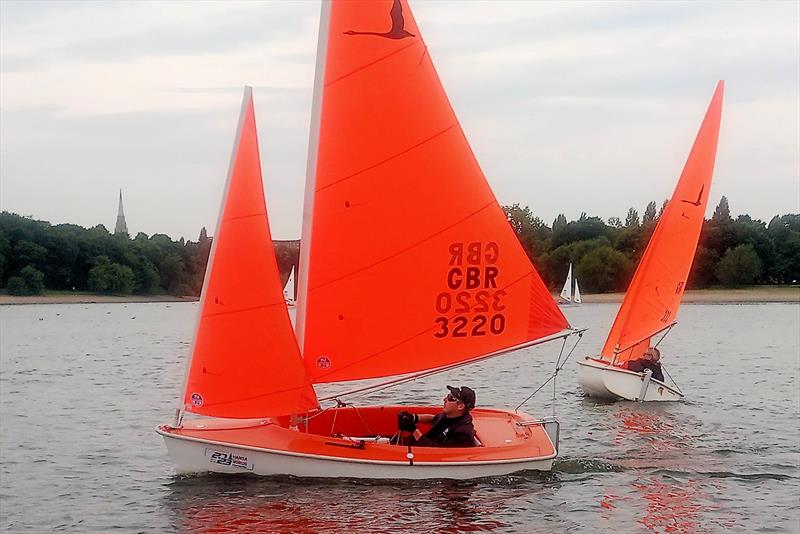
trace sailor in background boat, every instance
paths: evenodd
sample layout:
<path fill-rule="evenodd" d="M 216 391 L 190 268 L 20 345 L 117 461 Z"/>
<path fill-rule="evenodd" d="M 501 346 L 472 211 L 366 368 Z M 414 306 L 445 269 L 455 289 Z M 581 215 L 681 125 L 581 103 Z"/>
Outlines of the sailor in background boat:
<path fill-rule="evenodd" d="M 634 372 L 644 372 L 645 369 L 650 369 L 652 373 L 652 378 L 659 381 L 664 382 L 664 377 L 660 361 L 660 352 L 658 348 L 654 347 L 649 347 L 644 353 L 641 358 L 628 361 L 627 365 L 627 369 Z"/>
<path fill-rule="evenodd" d="M 443 411 L 437 415 L 423 414 L 419 415 L 404 411 L 398 412 L 398 436 L 400 444 L 405 445 L 449 447 L 470 447 L 478 444 L 470 410 L 475 407 L 475 392 L 467 386 L 455 387 L 447 386 L 449 393 L 443 398 Z M 417 427 L 417 423 L 431 424 L 431 427 L 424 435 Z"/>

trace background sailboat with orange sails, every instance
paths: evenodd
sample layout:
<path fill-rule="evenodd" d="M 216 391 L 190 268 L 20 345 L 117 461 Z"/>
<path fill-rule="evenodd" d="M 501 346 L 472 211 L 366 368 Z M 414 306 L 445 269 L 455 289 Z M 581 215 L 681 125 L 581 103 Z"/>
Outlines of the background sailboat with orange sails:
<path fill-rule="evenodd" d="M 557 453 L 558 423 L 554 417 L 537 419 L 518 411 L 477 408 L 471 412 L 480 446 L 448 448 L 392 446 L 386 438 L 397 432 L 397 412 L 439 413 L 440 406 L 354 406 L 337 399 L 318 399 L 313 385 L 384 378 L 383 387 L 575 334 L 525 254 L 474 157 L 439 80 L 406 1 L 356 2 L 323 2 L 311 130 L 298 289 L 297 339 L 291 328 L 274 261 L 263 198 L 252 104 L 247 92 L 219 229 L 202 295 L 201 314 L 181 406 L 174 424 L 158 427 L 179 472 L 209 471 L 367 478 L 469 478 L 505 474 L 525 469 L 549 469 Z M 183 420 L 183 413 L 203 415 L 209 419 Z M 233 271 L 237 264 L 248 264 L 245 275 Z M 322 409 L 320 401 L 335 400 L 336 406 Z M 251 280 L 261 277 L 259 287 L 251 288 Z"/>
<path fill-rule="evenodd" d="M 651 378 L 649 370 L 642 373 L 628 370 L 629 363 L 642 357 L 651 347 L 655 347 L 654 338 L 665 335 L 674 325 L 698 242 L 710 191 L 720 126 L 724 84 L 721 80 L 717 87 L 675 190 L 660 219 L 637 269 L 599 357 L 579 361 L 579 383 L 587 395 L 595 397 L 647 401 L 663 401 L 680 400 L 684 396 L 676 384 L 668 385 L 662 381 Z"/>

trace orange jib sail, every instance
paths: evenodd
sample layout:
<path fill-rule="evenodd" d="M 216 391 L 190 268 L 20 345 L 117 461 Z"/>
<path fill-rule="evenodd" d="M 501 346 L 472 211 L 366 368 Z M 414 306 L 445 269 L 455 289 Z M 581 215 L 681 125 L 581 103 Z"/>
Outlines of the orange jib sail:
<path fill-rule="evenodd" d="M 309 177 L 307 183 L 306 218 L 302 242 L 307 268 L 301 266 L 299 330 L 307 372 L 315 383 L 382 377 L 431 369 L 464 361 L 561 332 L 569 326 L 520 245 L 484 177 L 447 98 L 407 3 L 403 0 L 335 1 L 323 10 L 321 40 L 324 74 L 317 84 L 321 93 L 318 138 L 312 134 Z"/>
<path fill-rule="evenodd" d="M 185 411 L 216 417 L 241 418 L 284 415 L 304 412 L 317 406 L 315 393 L 305 373 L 283 295 L 266 211 L 251 90 L 247 87 L 245 95 L 223 203 L 201 298 L 201 308 L 183 400 Z"/>
<path fill-rule="evenodd" d="M 675 320 L 695 253 L 707 206 L 716 154 L 721 115 L 724 83 L 720 80 L 677 185 L 657 225 L 630 285 L 601 354 L 603 358 L 612 359 L 617 351 L 616 362 L 621 363 L 638 357 L 650 346 L 650 337 L 671 325 Z"/>

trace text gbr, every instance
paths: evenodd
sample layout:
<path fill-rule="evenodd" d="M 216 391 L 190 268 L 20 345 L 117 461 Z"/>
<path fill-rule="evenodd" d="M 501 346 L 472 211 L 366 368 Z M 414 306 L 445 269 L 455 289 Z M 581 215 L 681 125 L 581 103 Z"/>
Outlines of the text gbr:
<path fill-rule="evenodd" d="M 501 299 L 507 294 L 504 290 L 496 288 L 500 270 L 497 264 L 500 252 L 497 242 L 473 242 L 469 243 L 457 242 L 448 245 L 449 260 L 445 283 L 447 289 L 437 294 L 435 301 L 435 309 L 438 316 L 434 321 L 437 326 L 433 335 L 438 338 L 462 338 L 475 336 L 498 335 L 504 332 L 506 326 L 505 307 Z"/>

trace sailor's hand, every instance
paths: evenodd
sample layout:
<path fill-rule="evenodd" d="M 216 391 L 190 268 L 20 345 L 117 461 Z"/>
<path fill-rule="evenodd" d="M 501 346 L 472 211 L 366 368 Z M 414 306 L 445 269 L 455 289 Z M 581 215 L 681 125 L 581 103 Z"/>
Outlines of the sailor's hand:
<path fill-rule="evenodd" d="M 398 428 L 403 431 L 413 432 L 417 429 L 416 425 L 419 420 L 418 416 L 407 411 L 402 411 L 397 414 L 398 420 Z"/>

